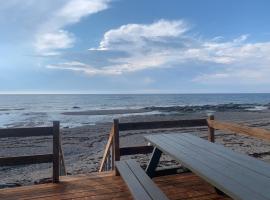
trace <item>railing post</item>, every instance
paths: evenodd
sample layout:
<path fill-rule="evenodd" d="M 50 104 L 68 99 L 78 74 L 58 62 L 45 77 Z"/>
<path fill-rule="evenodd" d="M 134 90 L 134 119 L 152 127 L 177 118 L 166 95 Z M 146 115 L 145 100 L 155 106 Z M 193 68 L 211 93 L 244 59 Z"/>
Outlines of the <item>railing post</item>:
<path fill-rule="evenodd" d="M 112 166 L 112 170 L 116 169 L 115 168 L 115 153 L 113 143 L 110 149 L 112 157 L 111 156 Z"/>
<path fill-rule="evenodd" d="M 60 148 L 59 150 L 60 142 L 60 128 L 59 121 L 53 121 L 53 183 L 58 183 L 59 181 L 59 174 L 60 168 L 59 170 L 60 162 L 59 156 Z"/>
<path fill-rule="evenodd" d="M 119 139 L 119 121 L 118 119 L 114 119 L 113 128 L 114 137 L 113 138 L 114 158 L 114 162 L 117 161 L 121 160 L 120 159 L 120 154 Z M 115 169 L 115 174 L 118 175 L 119 175 L 117 171 Z"/>
<path fill-rule="evenodd" d="M 208 123 L 208 139 L 209 141 L 214 143 L 215 141 L 215 129 L 210 126 L 209 125 Z M 214 120 L 214 115 L 209 115 L 208 118 L 208 120 Z"/>

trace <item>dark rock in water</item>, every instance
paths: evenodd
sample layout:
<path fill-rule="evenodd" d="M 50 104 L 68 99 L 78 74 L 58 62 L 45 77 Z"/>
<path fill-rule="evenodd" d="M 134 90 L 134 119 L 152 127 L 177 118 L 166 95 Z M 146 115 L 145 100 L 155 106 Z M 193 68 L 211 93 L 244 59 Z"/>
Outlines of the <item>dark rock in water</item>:
<path fill-rule="evenodd" d="M 0 189 L 7 188 L 9 188 L 21 186 L 21 184 L 17 183 L 3 183 L 5 184 L 0 184 Z"/>
<path fill-rule="evenodd" d="M 80 107 L 78 106 L 74 106 L 71 108 L 76 109 L 80 109 Z"/>
<path fill-rule="evenodd" d="M 42 179 L 41 179 L 37 181 L 34 182 L 34 184 L 38 184 L 51 183 L 52 182 L 52 178 L 44 178 Z"/>
<path fill-rule="evenodd" d="M 226 104 L 210 105 L 197 105 L 179 106 L 160 107 L 157 106 L 147 107 L 144 109 L 152 111 L 172 112 L 181 112 L 185 113 L 188 112 L 207 111 L 211 110 L 212 111 L 247 111 L 247 109 L 254 108 L 254 106 L 259 106 L 256 104 L 241 104 L 230 103 Z"/>

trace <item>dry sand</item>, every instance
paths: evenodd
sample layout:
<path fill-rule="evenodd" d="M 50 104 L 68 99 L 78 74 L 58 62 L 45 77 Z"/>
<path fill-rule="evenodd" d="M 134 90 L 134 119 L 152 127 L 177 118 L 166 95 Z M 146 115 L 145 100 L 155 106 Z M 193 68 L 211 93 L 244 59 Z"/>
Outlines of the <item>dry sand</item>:
<path fill-rule="evenodd" d="M 67 170 L 69 174 L 79 174 L 95 172 L 98 170 L 105 145 L 107 141 L 111 123 L 100 123 L 92 126 L 85 126 L 73 128 L 64 128 L 61 130 L 62 136 L 62 143 Z M 41 164 L 37 165 L 14 167 L 4 167 L 0 168 L 0 187 L 20 185 L 29 185 L 51 176 L 52 171 L 51 164 Z M 218 131 L 216 133 L 216 142 L 221 144 L 236 151 L 251 155 L 270 163 L 270 144 L 264 141 L 242 135 L 237 135 L 230 133 L 225 133 Z M 49 153 L 52 151 L 52 145 L 51 138 L 29 138 L 9 139 L 1 139 L 0 156 L 12 156 Z M 215 112 L 216 119 L 241 123 L 252 126 L 270 129 L 270 110 L 251 112 L 247 111 L 243 112 Z M 154 134 L 162 132 L 188 132 L 201 137 L 207 137 L 207 127 L 163 130 L 146 130 L 121 132 L 120 146 L 133 146 L 147 144 L 142 135 L 149 134 Z M 119 119 L 124 122 L 162 120 L 190 119 L 199 118 L 206 118 L 206 112 L 198 112 L 196 113 L 162 115 L 149 115 L 131 116 Z M 162 166 L 178 165 L 173 161 L 167 156 L 163 156 L 162 161 Z M 133 157 L 140 161 L 142 165 L 146 164 L 150 155 L 138 155 Z"/>

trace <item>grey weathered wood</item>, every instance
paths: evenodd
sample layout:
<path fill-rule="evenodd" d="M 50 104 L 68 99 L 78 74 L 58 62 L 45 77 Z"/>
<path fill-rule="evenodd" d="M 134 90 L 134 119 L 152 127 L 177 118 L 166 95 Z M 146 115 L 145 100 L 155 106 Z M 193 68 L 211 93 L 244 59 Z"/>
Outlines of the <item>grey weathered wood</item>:
<path fill-rule="evenodd" d="M 136 146 L 132 147 L 121 147 L 120 150 L 120 156 L 128 155 L 141 154 L 145 154 L 152 153 L 153 149 L 153 146 Z"/>
<path fill-rule="evenodd" d="M 116 163 L 117 168 L 120 172 L 121 176 L 124 180 L 129 188 L 135 200 L 136 199 L 143 200 L 145 199 L 166 200 L 168 199 L 165 195 L 145 173 L 136 161 L 132 160 L 128 160 L 124 161 L 120 161 Z"/>
<path fill-rule="evenodd" d="M 155 174 L 155 171 L 158 165 L 160 158 L 162 154 L 162 150 L 161 152 L 158 148 L 154 148 L 151 158 L 148 164 L 146 169 L 146 173 L 149 177 L 153 178 Z"/>
<path fill-rule="evenodd" d="M 13 137 L 24 137 L 41 136 L 49 136 L 53 135 L 53 128 L 51 127 L 34 127 L 32 128 L 16 128 L 0 129 L 0 138 Z"/>
<path fill-rule="evenodd" d="M 203 126 L 207 126 L 207 122 L 206 119 L 193 119 L 191 120 L 184 120 L 166 121 L 160 121 L 142 122 L 123 123 L 119 123 L 119 129 L 120 131 L 137 130 L 152 129 L 167 128 L 186 127 Z"/>
<path fill-rule="evenodd" d="M 114 153 L 114 162 L 119 161 L 120 159 L 120 152 L 119 137 L 119 121 L 118 119 L 114 119 L 113 128 L 113 133 L 114 131 L 113 138 L 113 145 L 114 151 L 113 149 Z M 115 172 L 115 175 L 119 175 L 117 169 Z"/>
<path fill-rule="evenodd" d="M 59 150 L 60 142 L 60 132 L 59 121 L 54 121 L 53 124 L 53 181 L 54 183 L 58 183 L 59 182 L 60 164 L 60 156 L 59 158 L 60 152 L 60 148 Z"/>
<path fill-rule="evenodd" d="M 195 157 L 199 159 L 207 164 L 212 163 L 212 168 L 219 171 L 226 176 L 236 181 L 236 182 L 240 180 L 241 182 L 240 184 L 249 189 L 257 192 L 261 194 L 265 194 L 268 193 L 268 188 L 265 188 L 266 185 L 270 185 L 270 179 L 266 176 L 261 174 L 261 172 L 257 172 L 252 169 L 252 165 L 256 164 L 257 159 L 254 159 L 255 163 L 251 161 L 246 167 L 245 163 L 239 163 L 233 162 L 229 159 L 226 158 L 222 155 L 218 155 L 213 152 L 209 152 L 209 150 L 201 147 L 197 145 L 197 143 L 193 140 L 194 136 L 190 136 L 193 138 L 185 138 L 185 134 L 180 137 L 176 134 L 172 135 L 164 136 L 167 138 L 174 144 L 178 146 L 179 145 L 185 149 L 190 155 Z M 202 141 L 205 143 L 204 147 L 211 147 L 207 141 Z M 270 198 L 270 194 L 268 197 Z"/>
<path fill-rule="evenodd" d="M 191 171 L 186 168 L 184 168 L 181 166 L 177 167 L 164 167 L 155 171 L 155 173 L 154 177 L 166 176 L 171 175 L 175 175 L 181 173 L 181 174 L 184 173 L 190 173 Z"/>
<path fill-rule="evenodd" d="M 51 154 L 45 154 L 41 155 L 34 155 L 28 156 L 10 157 L 6 157 L 0 158 L 0 166 L 10 166 L 21 165 L 32 164 L 47 163 L 52 162 L 53 155 Z"/>
<path fill-rule="evenodd" d="M 120 153 L 119 138 L 119 121 L 118 119 L 114 119 L 113 129 L 114 133 L 113 144 L 114 147 L 115 161 L 119 161 L 120 159 Z"/>
<path fill-rule="evenodd" d="M 145 136 L 152 144 L 156 146 L 164 152 L 170 155 L 192 171 L 210 183 L 217 188 L 233 198 L 238 199 L 270 199 L 270 194 L 268 190 L 270 186 L 270 179 L 266 176 L 251 169 L 246 164 L 242 165 L 239 163 L 233 162 L 223 155 L 221 150 L 217 152 L 221 153 L 216 155 L 217 149 L 210 151 L 215 144 L 204 141 L 203 148 L 201 142 L 198 146 L 196 140 L 203 141 L 202 139 L 186 134 L 172 134 L 166 135 L 161 135 Z M 235 152 L 229 156 L 237 154 L 239 157 L 239 153 Z M 256 165 L 256 162 L 249 164 Z M 240 154 L 242 156 L 248 157 L 248 156 Z M 224 149 L 221 145 L 219 148 Z"/>
<path fill-rule="evenodd" d="M 206 146 L 206 141 L 201 139 L 197 137 L 195 137 L 189 134 L 183 134 L 183 139 L 188 138 L 197 143 L 195 144 L 197 145 L 201 148 L 211 152 L 219 156 L 221 156 L 227 159 L 231 162 L 237 163 L 240 165 L 242 165 L 251 170 L 253 170 L 260 174 L 261 174 L 270 178 L 270 167 L 269 163 L 267 163 L 258 159 L 254 158 L 250 156 L 244 155 L 236 152 L 217 144 L 212 144 L 210 149 L 207 144 Z"/>
<path fill-rule="evenodd" d="M 212 127 L 208 125 L 208 140 L 211 142 L 215 142 L 215 129 Z M 214 120 L 214 115 L 210 115 L 208 118 L 208 122 L 210 120 Z"/>
<path fill-rule="evenodd" d="M 124 180 L 128 187 L 134 199 L 143 200 L 151 200 L 151 197 L 145 192 L 144 188 L 141 184 L 137 179 L 137 178 L 129 168 L 126 162 L 124 161 L 119 161 L 114 164 L 116 164 L 116 168 L 119 172 L 121 176 Z"/>

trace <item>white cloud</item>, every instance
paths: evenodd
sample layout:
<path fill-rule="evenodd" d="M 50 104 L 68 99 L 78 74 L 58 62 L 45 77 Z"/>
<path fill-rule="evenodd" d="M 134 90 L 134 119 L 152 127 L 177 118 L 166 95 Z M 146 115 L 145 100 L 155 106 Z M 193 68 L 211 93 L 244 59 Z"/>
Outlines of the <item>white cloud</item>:
<path fill-rule="evenodd" d="M 106 32 L 100 44 L 98 49 L 93 48 L 89 50 L 106 50 L 110 49 L 117 50 L 115 49 L 122 50 L 127 50 L 126 47 L 132 45 L 133 48 L 139 47 L 139 48 L 143 46 L 148 40 L 157 41 L 161 41 L 169 37 L 177 37 L 179 36 L 188 30 L 188 26 L 185 22 L 181 20 L 173 21 L 163 20 L 163 19 L 151 24 L 130 24 L 124 25 L 116 29 L 113 29 Z"/>
<path fill-rule="evenodd" d="M 98 69 L 87 64 L 76 61 L 71 61 L 73 62 L 68 62 L 52 65 L 47 65 L 47 68 L 52 69 L 73 70 L 71 71 L 74 71 L 83 72 L 89 75 L 115 75 L 120 74 L 114 69 L 105 69 L 107 70 L 102 69 Z"/>
<path fill-rule="evenodd" d="M 73 35 L 63 30 L 59 30 L 55 32 L 49 32 L 42 34 L 38 36 L 36 41 L 35 46 L 39 53 L 40 52 L 44 52 L 42 53 L 48 52 L 46 53 L 51 53 L 59 49 L 65 49 L 71 47 L 75 40 Z"/>
<path fill-rule="evenodd" d="M 193 81 L 204 82 L 212 80 L 216 82 L 217 80 L 227 82 L 233 79 L 244 82 L 250 82 L 260 79 L 260 82 L 266 82 L 270 73 L 270 42 L 248 42 L 248 35 L 245 34 L 225 42 L 225 38 L 220 36 L 214 38 L 204 39 L 190 33 L 189 24 L 182 20 L 177 20 L 171 21 L 162 19 L 151 24 L 129 24 L 121 26 L 118 28 L 107 31 L 100 42 L 98 48 L 90 48 L 90 52 L 97 52 L 101 53 L 105 51 L 116 51 L 124 52 L 126 56 L 118 56 L 108 59 L 108 64 L 105 66 L 92 65 L 85 68 L 80 68 L 80 71 L 93 75 L 118 75 L 152 68 L 181 67 L 189 67 L 193 65 L 200 66 L 215 66 L 216 70 L 212 70 L 210 74 L 207 70 L 202 69 L 202 74 L 192 79 Z M 66 68 L 62 64 L 61 68 Z"/>
<path fill-rule="evenodd" d="M 65 26 L 77 23 L 84 17 L 101 11 L 107 9 L 108 7 L 109 0 L 68 0 L 61 6 L 53 11 L 45 22 L 40 25 L 36 34 L 36 38 L 34 46 L 35 46 L 38 53 L 44 55 L 49 55 L 54 54 L 57 50 L 64 49 L 72 47 L 75 41 L 74 35 L 70 33 L 65 30 L 63 30 Z"/>
<path fill-rule="evenodd" d="M 79 22 L 85 17 L 107 9 L 111 0 L 33 0 L 10 0 L 4 1 L 0 1 L 0 26 L 5 28 L 1 31 L 1 43 L 5 42 L 17 44 L 19 42 L 35 48 L 37 54 L 42 55 L 52 55 L 59 54 L 61 50 L 72 47 L 76 41 L 74 35 L 66 30 L 66 27 Z"/>

